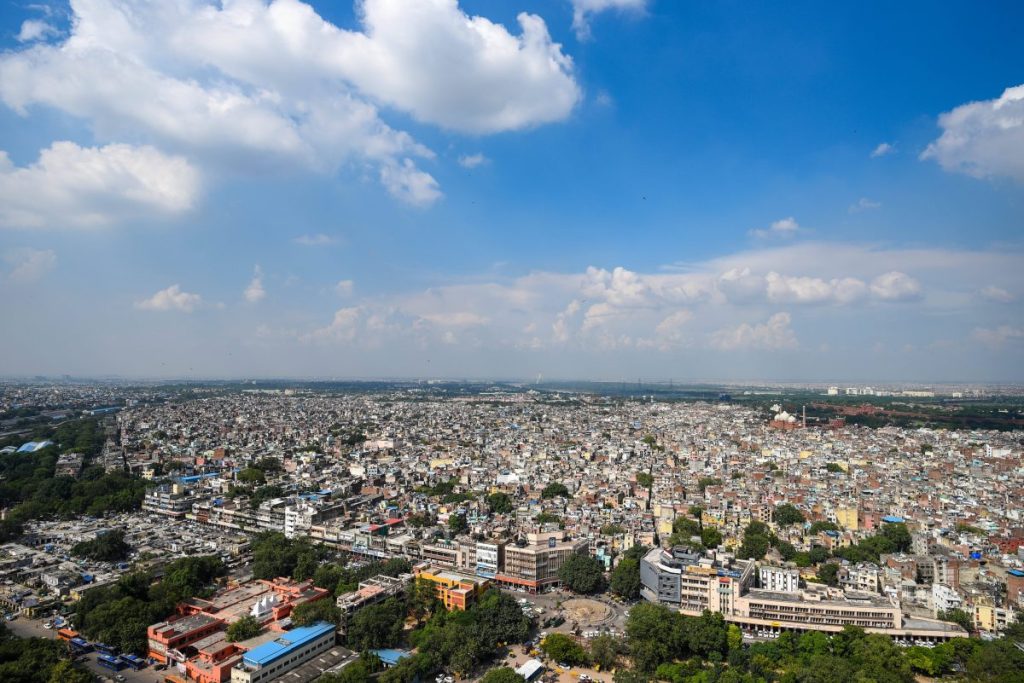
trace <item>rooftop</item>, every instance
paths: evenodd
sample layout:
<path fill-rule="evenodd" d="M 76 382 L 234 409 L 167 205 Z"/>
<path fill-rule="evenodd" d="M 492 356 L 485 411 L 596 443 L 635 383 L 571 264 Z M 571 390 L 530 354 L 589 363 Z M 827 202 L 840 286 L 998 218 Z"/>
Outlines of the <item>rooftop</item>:
<path fill-rule="evenodd" d="M 334 630 L 335 625 L 322 622 L 310 626 L 297 628 L 283 634 L 274 640 L 259 646 L 245 654 L 243 660 L 246 665 L 254 667 L 263 667 L 291 651 Z"/>

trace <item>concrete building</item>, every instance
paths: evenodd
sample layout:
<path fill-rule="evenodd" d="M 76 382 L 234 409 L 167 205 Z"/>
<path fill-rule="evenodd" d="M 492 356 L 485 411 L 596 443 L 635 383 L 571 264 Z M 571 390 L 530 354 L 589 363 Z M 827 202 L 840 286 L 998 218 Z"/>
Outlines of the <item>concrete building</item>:
<path fill-rule="evenodd" d="M 758 587 L 765 590 L 789 593 L 794 593 L 799 590 L 800 574 L 799 569 L 793 569 L 763 565 L 758 568 Z"/>
<path fill-rule="evenodd" d="M 489 579 L 445 569 L 435 569 L 426 563 L 422 563 L 413 568 L 415 580 L 429 582 L 435 586 L 438 600 L 442 602 L 446 609 L 454 611 L 464 611 L 473 604 L 476 600 L 490 585 Z"/>
<path fill-rule="evenodd" d="M 532 594 L 559 586 L 558 571 L 567 558 L 574 554 L 585 553 L 589 543 L 586 539 L 570 540 L 564 530 L 529 533 L 526 539 L 505 547 L 505 567 L 496 575 L 495 580 L 498 584 L 513 588 L 523 589 Z"/>
<path fill-rule="evenodd" d="M 241 662 L 231 669 L 231 683 L 260 683 L 282 679 L 288 672 L 301 666 L 314 657 L 331 649 L 335 643 L 335 628 L 333 624 L 321 622 L 313 625 L 294 629 L 283 634 L 271 641 L 258 646 L 243 655 Z"/>

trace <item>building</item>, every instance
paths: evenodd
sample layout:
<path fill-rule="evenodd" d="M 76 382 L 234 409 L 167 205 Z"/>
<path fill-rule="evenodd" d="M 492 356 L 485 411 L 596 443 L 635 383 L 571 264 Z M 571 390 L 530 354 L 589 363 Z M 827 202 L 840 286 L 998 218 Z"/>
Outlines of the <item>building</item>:
<path fill-rule="evenodd" d="M 435 569 L 425 562 L 414 567 L 414 575 L 417 581 L 425 581 L 431 583 L 435 586 L 438 600 L 442 602 L 447 610 L 463 611 L 473 604 L 476 600 L 491 584 L 488 579 L 445 569 Z"/>
<path fill-rule="evenodd" d="M 191 512 L 193 503 L 197 501 L 184 486 L 177 484 L 172 485 L 163 485 L 146 492 L 142 506 L 143 511 L 151 513 L 165 515 L 176 518 L 184 518 L 187 513 Z"/>
<path fill-rule="evenodd" d="M 314 657 L 331 649 L 335 643 L 335 628 L 333 624 L 323 622 L 309 626 L 298 628 L 286 632 L 272 641 L 260 645 L 245 653 L 240 663 L 231 669 L 231 683 L 256 683 L 278 680 L 290 671 L 299 667 Z"/>
<path fill-rule="evenodd" d="M 406 575 L 396 578 L 385 575 L 378 575 L 359 583 L 357 590 L 337 596 L 336 603 L 341 612 L 343 621 L 347 620 L 350 616 L 364 607 L 381 602 L 390 597 L 404 593 L 411 577 Z"/>
<path fill-rule="evenodd" d="M 148 657 L 165 664 L 171 661 L 184 662 L 187 658 L 182 652 L 183 648 L 193 644 L 221 630 L 224 625 L 224 620 L 202 613 L 185 616 L 151 625 L 147 629 Z"/>
<path fill-rule="evenodd" d="M 477 575 L 491 579 L 495 578 L 500 570 L 504 566 L 505 558 L 505 543 L 502 541 L 481 541 L 476 544 L 475 552 L 476 568 Z"/>
<path fill-rule="evenodd" d="M 565 560 L 572 555 L 586 552 L 589 544 L 586 539 L 570 540 L 563 529 L 553 531 L 527 534 L 527 538 L 506 546 L 504 568 L 494 577 L 497 583 L 506 587 L 522 589 L 531 593 L 535 593 L 559 586 L 558 572 Z"/>
<path fill-rule="evenodd" d="M 59 456 L 55 469 L 55 476 L 65 476 L 75 478 L 79 476 L 82 468 L 84 457 L 83 453 L 66 453 Z"/>
<path fill-rule="evenodd" d="M 736 624 L 745 631 L 757 633 L 814 630 L 837 633 L 847 625 L 859 626 L 871 632 L 883 633 L 897 639 L 931 644 L 966 635 L 960 627 L 940 621 L 904 618 L 898 604 L 876 593 L 846 591 L 811 583 L 807 588 L 788 591 L 751 588 L 755 562 L 711 554 L 707 556 L 682 547 L 668 551 L 654 547 L 641 561 L 641 596 L 650 601 L 666 604 L 687 615 L 698 616 L 705 610 L 721 613 L 727 622 Z M 767 581 L 776 585 L 792 585 L 790 578 L 777 568 L 768 568 Z"/>
<path fill-rule="evenodd" d="M 758 571 L 758 586 L 762 589 L 790 593 L 796 593 L 799 589 L 800 573 L 798 569 L 792 569 L 762 565 Z"/>

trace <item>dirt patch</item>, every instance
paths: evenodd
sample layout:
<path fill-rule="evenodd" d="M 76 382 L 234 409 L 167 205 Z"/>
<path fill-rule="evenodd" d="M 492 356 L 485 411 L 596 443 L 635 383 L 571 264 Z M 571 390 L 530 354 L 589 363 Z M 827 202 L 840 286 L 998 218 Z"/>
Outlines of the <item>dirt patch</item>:
<path fill-rule="evenodd" d="M 575 622 L 582 628 L 600 625 L 610 620 L 612 616 L 612 610 L 606 605 L 598 601 L 585 598 L 574 598 L 564 602 L 561 607 L 565 613 L 566 619 Z"/>

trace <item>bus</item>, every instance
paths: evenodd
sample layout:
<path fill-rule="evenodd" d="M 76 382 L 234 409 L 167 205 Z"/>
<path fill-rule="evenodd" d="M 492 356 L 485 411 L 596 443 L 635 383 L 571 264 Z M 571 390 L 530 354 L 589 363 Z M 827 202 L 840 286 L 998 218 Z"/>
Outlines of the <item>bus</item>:
<path fill-rule="evenodd" d="M 114 657 L 116 657 L 117 653 L 115 647 L 99 642 L 95 642 L 94 646 L 97 652 Z"/>
<path fill-rule="evenodd" d="M 75 654 L 87 653 L 92 651 L 92 646 L 88 641 L 83 638 L 77 636 L 68 641 L 71 651 Z"/>
<path fill-rule="evenodd" d="M 102 666 L 116 672 L 120 670 L 124 665 L 120 658 L 118 657 L 107 654 L 100 654 L 97 658 L 97 663 Z"/>
<path fill-rule="evenodd" d="M 124 664 L 133 670 L 138 671 L 146 666 L 146 661 L 138 656 L 129 653 L 127 654 L 121 655 L 120 659 Z"/>
<path fill-rule="evenodd" d="M 64 642 L 68 642 L 74 638 L 79 636 L 78 632 L 70 628 L 65 627 L 58 630 L 57 637 Z"/>

